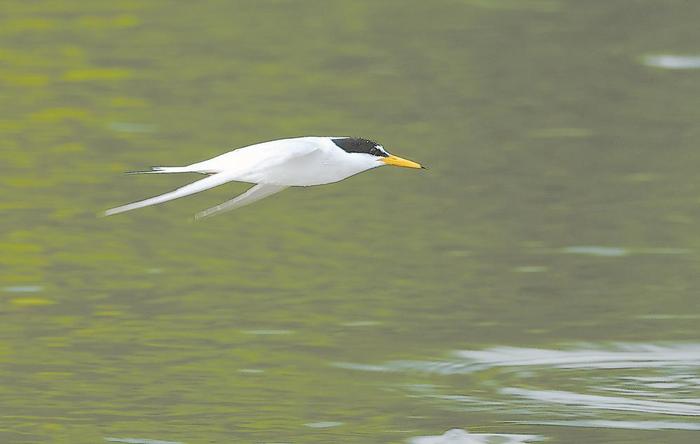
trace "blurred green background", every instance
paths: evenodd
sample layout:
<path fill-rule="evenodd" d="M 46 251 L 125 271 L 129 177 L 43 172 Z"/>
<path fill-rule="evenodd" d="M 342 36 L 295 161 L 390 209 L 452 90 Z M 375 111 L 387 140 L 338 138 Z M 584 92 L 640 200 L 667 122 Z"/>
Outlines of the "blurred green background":
<path fill-rule="evenodd" d="M 166 441 L 188 443 L 398 443 L 459 428 L 479 433 L 532 434 L 557 442 L 696 443 L 700 393 L 699 287 L 700 149 L 699 3 L 680 0 L 579 1 L 569 0 L 315 1 L 1 1 L 0 12 L 0 441 L 10 443 L 74 443 Z M 197 177 L 121 175 L 151 165 L 185 165 L 255 142 L 302 135 L 351 135 L 376 139 L 392 152 L 430 166 L 428 172 L 386 168 L 323 187 L 293 189 L 244 209 L 202 222 L 192 223 L 190 215 L 244 191 L 244 184 L 230 184 L 197 196 L 107 219 L 95 217 L 104 209 L 167 191 Z"/>

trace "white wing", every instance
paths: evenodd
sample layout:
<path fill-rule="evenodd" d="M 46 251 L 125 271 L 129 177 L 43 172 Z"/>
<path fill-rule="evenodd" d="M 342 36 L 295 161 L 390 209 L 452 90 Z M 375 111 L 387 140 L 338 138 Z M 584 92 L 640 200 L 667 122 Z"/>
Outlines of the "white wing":
<path fill-rule="evenodd" d="M 239 176 L 236 180 L 253 183 L 261 183 L 265 181 L 255 180 L 250 176 L 256 176 L 262 171 L 276 165 L 284 165 L 291 160 L 305 156 L 319 150 L 321 145 L 320 138 L 310 137 L 303 138 L 285 139 L 261 143 L 240 148 L 201 162 L 187 166 L 194 171 L 207 173 L 230 172 Z"/>
<path fill-rule="evenodd" d="M 158 204 L 200 192 L 223 184 L 233 180 L 230 174 L 224 173 L 219 173 L 189 184 L 175 190 L 155 197 L 121 206 L 105 211 L 104 215 L 108 216 L 121 213 L 132 210 Z"/>
<path fill-rule="evenodd" d="M 230 200 L 196 214 L 194 218 L 198 220 L 200 219 L 210 217 L 220 213 L 232 210 L 252 203 L 279 192 L 287 188 L 286 186 L 267 184 L 257 184 L 249 189 L 244 193 Z"/>

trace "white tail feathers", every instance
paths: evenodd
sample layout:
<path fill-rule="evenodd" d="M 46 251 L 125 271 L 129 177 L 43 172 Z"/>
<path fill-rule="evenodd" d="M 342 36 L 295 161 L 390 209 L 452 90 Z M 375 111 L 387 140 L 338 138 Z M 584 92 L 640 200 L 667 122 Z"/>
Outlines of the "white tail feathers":
<path fill-rule="evenodd" d="M 103 215 L 108 216 L 128 211 L 169 201 L 175 199 L 193 194 L 221 185 L 234 179 L 231 175 L 220 173 L 205 178 L 189 184 L 167 193 L 147 199 L 107 210 Z"/>
<path fill-rule="evenodd" d="M 136 171 L 130 171 L 125 174 L 158 174 L 173 173 L 177 173 L 196 172 L 186 167 L 171 167 L 157 166 L 153 166 L 150 170 Z"/>

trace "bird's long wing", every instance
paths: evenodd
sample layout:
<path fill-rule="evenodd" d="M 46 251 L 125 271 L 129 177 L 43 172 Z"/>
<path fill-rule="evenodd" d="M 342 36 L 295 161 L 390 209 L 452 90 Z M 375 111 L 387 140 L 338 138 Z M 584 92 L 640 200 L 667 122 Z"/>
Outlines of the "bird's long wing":
<path fill-rule="evenodd" d="M 223 184 L 230 181 L 234 180 L 230 174 L 222 173 L 218 173 L 189 184 L 167 193 L 140 201 L 135 202 L 107 210 L 103 215 L 108 216 L 144 207 L 158 204 L 200 192 Z"/>
<path fill-rule="evenodd" d="M 262 199 L 285 189 L 287 186 L 268 184 L 257 184 L 249 189 L 244 193 L 228 201 L 200 212 L 195 215 L 195 219 L 199 220 L 204 218 L 213 216 L 217 214 L 235 209 Z"/>

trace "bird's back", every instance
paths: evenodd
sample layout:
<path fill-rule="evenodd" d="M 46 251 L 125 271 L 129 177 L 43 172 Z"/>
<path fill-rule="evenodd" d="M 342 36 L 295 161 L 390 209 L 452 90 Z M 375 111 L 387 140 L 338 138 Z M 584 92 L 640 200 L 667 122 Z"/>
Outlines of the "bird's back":
<path fill-rule="evenodd" d="M 261 164 L 268 164 L 278 159 L 284 159 L 298 155 L 302 155 L 315 149 L 315 138 L 307 137 L 302 138 L 282 139 L 255 144 L 236 149 L 207 160 L 190 165 L 194 169 L 214 173 L 233 170 L 237 169 L 246 170 L 254 169 Z"/>
<path fill-rule="evenodd" d="M 247 146 L 223 154 L 208 160 L 193 164 L 187 167 L 194 171 L 209 173 L 219 173 L 224 172 L 238 181 L 254 183 L 273 183 L 291 186 L 305 186 L 326 183 L 336 180 L 329 180 L 326 166 L 332 161 L 333 148 L 328 146 L 329 139 L 325 137 L 301 137 L 271 141 Z"/>

